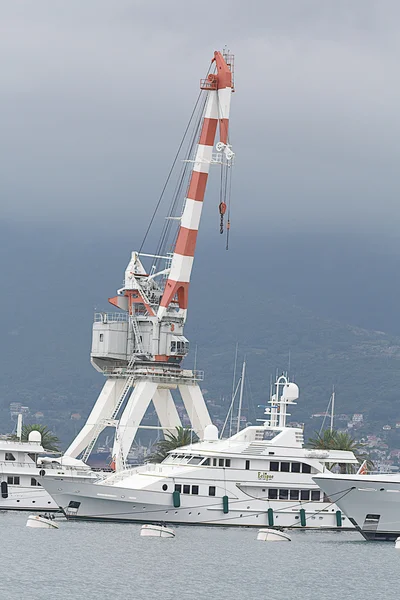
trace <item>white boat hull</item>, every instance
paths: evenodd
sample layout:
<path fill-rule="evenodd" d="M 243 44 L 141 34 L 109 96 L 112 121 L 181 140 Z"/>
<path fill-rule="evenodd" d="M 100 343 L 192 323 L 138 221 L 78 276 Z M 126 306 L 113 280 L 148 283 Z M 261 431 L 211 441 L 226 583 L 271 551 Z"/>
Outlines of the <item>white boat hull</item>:
<path fill-rule="evenodd" d="M 30 487 L 16 486 L 14 487 L 8 486 L 8 498 L 2 498 L 0 494 L 0 510 L 13 510 L 35 512 L 45 512 L 58 510 L 58 505 L 43 487 Z"/>
<path fill-rule="evenodd" d="M 290 537 L 286 534 L 278 530 L 264 528 L 259 530 L 259 532 L 257 536 L 257 540 L 262 541 L 274 542 L 277 541 L 291 541 Z"/>
<path fill-rule="evenodd" d="M 26 526 L 32 528 L 53 529 L 57 529 L 60 527 L 55 522 L 44 517 L 42 517 L 38 515 L 30 515 L 27 521 Z"/>
<path fill-rule="evenodd" d="M 316 502 L 297 503 L 278 501 L 268 501 L 250 498 L 235 488 L 240 500 L 235 499 L 230 503 L 228 514 L 223 512 L 222 498 L 203 496 L 182 496 L 182 505 L 176 509 L 173 505 L 172 494 L 168 494 L 146 490 L 131 489 L 82 481 L 78 483 L 72 478 L 57 478 L 47 475 L 40 480 L 68 519 L 149 523 L 149 519 L 154 522 L 166 521 L 171 524 L 206 525 L 261 527 L 276 526 L 288 528 L 315 529 L 339 529 L 354 528 L 346 518 L 341 528 L 337 526 L 336 507 L 330 503 Z M 274 523 L 269 522 L 268 508 L 272 508 Z M 300 509 L 304 511 L 305 525 L 301 523 Z"/>
<path fill-rule="evenodd" d="M 155 525 L 150 524 L 146 524 L 142 526 L 140 535 L 143 537 L 155 537 L 170 538 L 174 538 L 175 534 L 172 529 L 165 526 Z"/>
<path fill-rule="evenodd" d="M 337 505 L 350 520 L 365 539 L 370 540 L 395 541 L 400 534 L 400 477 L 396 475 L 330 475 L 319 475 L 312 478 L 322 488 L 327 495 L 334 499 Z"/>

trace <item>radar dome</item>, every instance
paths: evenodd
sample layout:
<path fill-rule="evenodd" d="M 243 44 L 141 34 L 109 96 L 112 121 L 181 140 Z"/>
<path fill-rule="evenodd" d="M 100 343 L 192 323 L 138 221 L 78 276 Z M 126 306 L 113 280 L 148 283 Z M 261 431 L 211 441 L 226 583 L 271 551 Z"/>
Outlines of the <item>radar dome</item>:
<path fill-rule="evenodd" d="M 205 427 L 204 432 L 204 441 L 217 441 L 218 439 L 218 429 L 215 425 L 211 424 L 210 424 Z"/>
<path fill-rule="evenodd" d="M 28 437 L 28 441 L 31 442 L 37 442 L 41 443 L 42 439 L 41 434 L 40 432 L 36 430 L 32 430 L 29 434 Z"/>
<path fill-rule="evenodd" d="M 282 396 L 287 400 L 292 401 L 298 399 L 299 395 L 299 387 L 294 383 L 290 382 L 285 385 L 283 391 Z"/>

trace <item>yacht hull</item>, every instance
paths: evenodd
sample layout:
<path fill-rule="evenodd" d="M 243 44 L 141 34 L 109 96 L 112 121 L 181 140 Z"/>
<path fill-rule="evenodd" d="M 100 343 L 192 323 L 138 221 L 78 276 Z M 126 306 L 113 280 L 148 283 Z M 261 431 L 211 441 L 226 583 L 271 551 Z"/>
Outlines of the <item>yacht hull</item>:
<path fill-rule="evenodd" d="M 312 478 L 330 498 L 334 499 L 336 503 L 343 512 L 349 518 L 356 528 L 366 540 L 394 541 L 400 534 L 400 478 L 396 475 L 320 475 Z"/>
<path fill-rule="evenodd" d="M 80 482 L 66 478 L 58 479 L 47 475 L 40 480 L 68 519 L 103 521 L 148 523 L 161 521 L 170 524 L 221 526 L 269 527 L 273 526 L 289 528 L 334 530 L 339 529 L 353 529 L 353 525 L 347 520 L 338 528 L 336 511 L 337 507 L 321 502 L 308 502 L 300 503 L 254 499 L 239 494 L 228 500 L 228 512 L 224 512 L 223 497 L 195 496 L 181 496 L 181 506 L 174 507 L 172 494 L 147 490 L 118 487 L 90 482 Z M 302 525 L 301 508 L 304 512 L 305 525 Z M 272 514 L 267 512 L 272 508 Z"/>
<path fill-rule="evenodd" d="M 0 511 L 7 511 L 11 510 L 16 511 L 43 512 L 55 511 L 59 510 L 58 506 L 51 496 L 46 491 L 43 487 L 26 487 L 18 486 L 17 491 L 9 485 L 8 490 L 8 497 L 4 498 L 0 496 Z"/>

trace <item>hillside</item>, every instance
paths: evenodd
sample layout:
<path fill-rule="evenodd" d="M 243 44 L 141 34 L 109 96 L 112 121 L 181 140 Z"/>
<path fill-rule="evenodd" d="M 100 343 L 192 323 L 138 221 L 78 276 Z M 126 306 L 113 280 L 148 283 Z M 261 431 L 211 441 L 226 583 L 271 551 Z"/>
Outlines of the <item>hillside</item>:
<path fill-rule="evenodd" d="M 392 294 L 398 297 L 392 275 L 399 259 L 376 255 L 361 264 L 372 266 L 367 278 L 350 267 L 362 259 L 362 248 L 346 245 L 346 256 L 339 252 L 340 240 L 333 240 L 319 256 L 307 238 L 302 245 L 297 238 L 276 250 L 276 239 L 248 242 L 255 248 L 250 265 L 240 251 L 239 242 L 227 253 L 202 238 L 190 293 L 191 309 L 186 331 L 192 350 L 186 364 L 193 365 L 194 349 L 197 343 L 197 367 L 206 371 L 204 384 L 213 412 L 223 417 L 231 394 L 234 351 L 238 341 L 241 357 L 246 353 L 247 377 L 245 412 L 250 421 L 260 417 L 269 391 L 270 376 L 288 368 L 290 352 L 290 372 L 300 387 L 301 397 L 293 413 L 294 420 L 306 422 L 308 431 L 320 426 L 309 415 L 325 410 L 334 383 L 337 391 L 337 411 L 346 413 L 363 412 L 370 423 L 379 427 L 387 421 L 400 421 L 399 395 L 400 383 L 400 341 Z M 0 315 L 3 334 L 0 353 L 2 368 L 0 387 L 0 432 L 10 431 L 11 426 L 9 404 L 16 401 L 29 406 L 31 414 L 44 412 L 43 420 L 67 443 L 80 427 L 103 383 L 103 378 L 90 367 L 89 358 L 92 316 L 94 308 L 107 308 L 106 298 L 119 286 L 130 247 L 109 238 L 102 240 L 70 239 L 62 232 L 20 232 L 3 230 L 2 241 L 4 245 L 2 270 L 4 291 L 0 300 Z M 387 294 L 380 295 L 381 302 L 372 294 L 374 273 L 379 273 L 379 284 L 392 291 L 389 300 Z M 374 331 L 384 322 L 393 325 L 391 333 Z M 346 298 L 357 279 L 357 293 Z M 79 413 L 82 419 L 71 420 L 72 413 Z M 336 301 L 326 290 L 336 290 Z M 341 319 L 344 313 L 349 317 L 348 324 Z"/>

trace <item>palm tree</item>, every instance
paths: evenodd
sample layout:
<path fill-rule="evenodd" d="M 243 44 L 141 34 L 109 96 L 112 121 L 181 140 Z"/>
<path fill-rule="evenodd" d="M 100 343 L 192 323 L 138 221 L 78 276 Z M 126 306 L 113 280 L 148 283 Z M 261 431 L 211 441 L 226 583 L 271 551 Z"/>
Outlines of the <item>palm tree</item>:
<path fill-rule="evenodd" d="M 340 431 L 327 429 L 321 433 L 317 433 L 315 438 L 310 438 L 308 443 L 310 447 L 315 449 L 338 450 L 352 452 L 360 463 L 366 460 L 367 462 L 367 469 L 373 469 L 373 463 L 367 453 L 363 451 L 364 446 L 361 442 L 357 442 L 349 433 Z M 352 464 L 339 463 L 340 473 L 352 472 Z"/>
<path fill-rule="evenodd" d="M 44 449 L 49 451 L 58 452 L 60 451 L 59 446 L 59 439 L 49 430 L 47 426 L 39 424 L 31 424 L 27 425 L 23 425 L 22 432 L 21 441 L 28 441 L 29 434 L 33 431 L 38 431 L 41 435 L 41 443 Z"/>
<path fill-rule="evenodd" d="M 187 446 L 198 439 L 196 435 L 188 428 L 185 428 L 178 426 L 175 433 L 171 432 L 165 432 L 163 441 L 161 440 L 155 444 L 155 451 L 146 458 L 147 462 L 159 463 L 164 460 L 170 451 L 183 446 Z"/>

